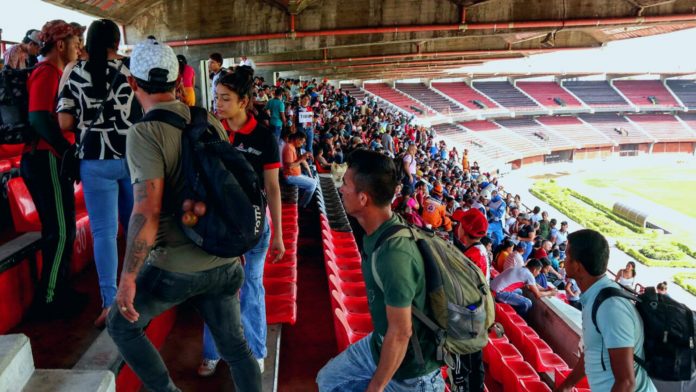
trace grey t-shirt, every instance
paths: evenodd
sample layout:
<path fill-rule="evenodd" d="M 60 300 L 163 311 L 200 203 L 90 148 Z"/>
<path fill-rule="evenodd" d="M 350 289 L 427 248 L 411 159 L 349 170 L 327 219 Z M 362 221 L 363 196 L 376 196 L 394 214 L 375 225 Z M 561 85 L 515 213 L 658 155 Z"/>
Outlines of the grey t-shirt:
<path fill-rule="evenodd" d="M 165 183 L 158 231 L 154 247 L 148 258 L 156 267 L 173 272 L 195 272 L 208 270 L 226 264 L 238 262 L 239 258 L 221 258 L 208 254 L 188 239 L 177 225 L 175 212 L 182 206 L 175 205 L 175 195 L 183 190 L 184 182 L 181 165 L 181 130 L 168 124 L 160 122 L 141 122 L 133 125 L 129 130 L 126 141 L 126 153 L 133 184 L 152 179 L 163 178 Z M 191 113 L 186 105 L 178 101 L 171 101 L 154 105 L 150 110 L 161 109 L 171 111 L 182 116 L 189 122 Z M 209 122 L 215 126 L 221 137 L 228 138 L 220 122 L 209 113 Z"/>

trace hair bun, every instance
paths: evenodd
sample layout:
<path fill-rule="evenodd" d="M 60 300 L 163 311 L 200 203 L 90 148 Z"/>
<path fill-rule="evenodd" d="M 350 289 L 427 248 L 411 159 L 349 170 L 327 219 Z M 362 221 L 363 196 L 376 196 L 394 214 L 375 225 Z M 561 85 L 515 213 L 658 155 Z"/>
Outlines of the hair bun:
<path fill-rule="evenodd" d="M 238 66 L 236 67 L 234 72 L 238 77 L 240 79 L 246 80 L 253 81 L 254 75 L 254 70 L 252 67 L 245 65 L 241 65 L 243 66 Z"/>

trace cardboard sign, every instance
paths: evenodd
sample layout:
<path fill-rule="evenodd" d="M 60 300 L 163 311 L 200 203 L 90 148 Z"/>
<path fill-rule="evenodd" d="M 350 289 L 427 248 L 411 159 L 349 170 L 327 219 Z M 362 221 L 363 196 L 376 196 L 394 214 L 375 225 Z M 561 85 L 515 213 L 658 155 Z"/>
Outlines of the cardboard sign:
<path fill-rule="evenodd" d="M 314 114 L 310 111 L 300 111 L 299 114 L 299 123 L 304 124 L 312 123 Z"/>

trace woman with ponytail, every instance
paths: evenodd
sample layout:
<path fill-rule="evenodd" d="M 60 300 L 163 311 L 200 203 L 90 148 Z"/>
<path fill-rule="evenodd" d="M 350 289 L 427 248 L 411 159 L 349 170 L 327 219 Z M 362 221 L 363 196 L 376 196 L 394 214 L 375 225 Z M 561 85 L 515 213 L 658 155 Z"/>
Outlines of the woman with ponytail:
<path fill-rule="evenodd" d="M 253 94 L 253 69 L 248 66 L 237 66 L 234 72 L 222 75 L 214 86 L 215 92 L 216 113 L 224 128 L 229 132 L 229 141 L 242 152 L 252 166 L 263 183 L 268 202 L 274 235 L 272 245 L 268 219 L 259 243 L 244 255 L 245 259 L 244 271 L 245 279 L 240 292 L 240 308 L 244 334 L 251 350 L 258 362 L 262 372 L 265 358 L 267 354 L 266 343 L 267 328 L 266 324 L 265 293 L 263 282 L 264 263 L 270 246 L 274 263 L 283 257 L 285 250 L 282 240 L 281 209 L 279 170 L 281 166 L 277 141 L 272 131 L 255 118 L 250 111 Z M 209 376 L 213 374 L 220 358 L 209 329 L 205 325 L 203 361 L 198 370 L 200 376 Z"/>
<path fill-rule="evenodd" d="M 112 20 L 100 19 L 92 23 L 88 30 L 85 48 L 89 59 L 77 61 L 61 91 L 58 103 L 59 121 L 62 129 L 75 131 L 78 137 L 77 150 L 80 160 L 80 173 L 83 185 L 84 195 L 94 243 L 94 252 L 102 300 L 102 311 L 94 324 L 102 327 L 117 290 L 117 236 L 119 219 L 125 231 L 132 210 L 133 198 L 128 167 L 125 157 L 126 134 L 130 126 L 142 118 L 142 110 L 127 82 L 129 72 L 126 59 L 117 54 L 120 37 L 118 26 Z"/>

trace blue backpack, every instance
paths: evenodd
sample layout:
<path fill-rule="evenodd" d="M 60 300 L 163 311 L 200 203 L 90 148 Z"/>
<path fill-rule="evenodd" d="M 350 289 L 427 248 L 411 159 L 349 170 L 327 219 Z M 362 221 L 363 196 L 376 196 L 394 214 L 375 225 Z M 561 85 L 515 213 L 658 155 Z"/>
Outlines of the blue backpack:
<path fill-rule="evenodd" d="M 208 121 L 207 110 L 190 106 L 191 122 L 187 123 L 184 118 L 170 111 L 158 109 L 147 112 L 141 121 L 157 121 L 166 123 L 182 130 L 181 161 L 185 185 L 183 191 L 175 196 L 176 206 L 182 206 L 186 200 L 203 201 L 206 206 L 206 212 L 198 217 L 198 222 L 191 226 L 182 223 L 183 208 L 176 208 L 176 215 L 179 226 L 189 239 L 209 254 L 225 258 L 241 256 L 257 244 L 264 229 L 266 202 L 259 178 L 251 165 L 242 154 L 226 140 L 219 137 L 218 133 Z"/>

